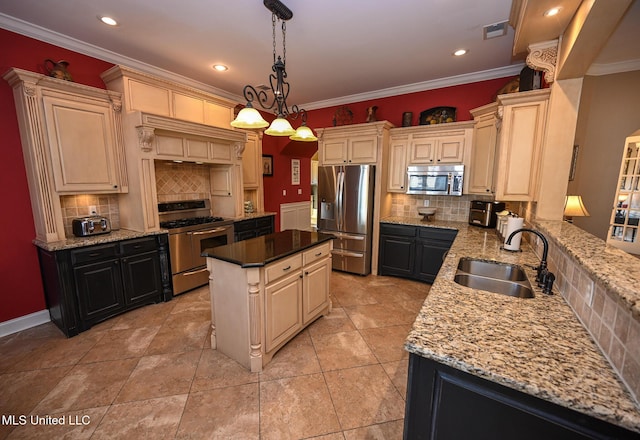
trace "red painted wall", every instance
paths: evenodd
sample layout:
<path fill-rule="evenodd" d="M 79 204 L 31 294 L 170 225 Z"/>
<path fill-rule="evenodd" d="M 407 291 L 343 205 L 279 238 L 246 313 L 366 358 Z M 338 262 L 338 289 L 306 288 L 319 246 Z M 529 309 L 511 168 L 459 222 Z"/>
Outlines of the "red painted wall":
<path fill-rule="evenodd" d="M 0 79 L 0 132 L 3 138 L 2 155 L 0 162 L 0 200 L 2 200 L 2 215 L 0 215 L 0 241 L 2 248 L 0 256 L 0 322 L 1 322 L 46 309 L 36 250 L 32 242 L 35 232 L 20 138 L 12 90 L 6 81 Z M 0 31 L 0 75 L 13 67 L 44 73 L 43 64 L 45 59 L 66 60 L 70 63 L 69 68 L 75 82 L 97 87 L 106 88 L 99 75 L 113 65 L 108 63 L 1 29 Z"/>
<path fill-rule="evenodd" d="M 3 251 L 0 257 L 0 322 L 29 314 L 46 308 L 40 276 L 36 250 L 32 243 L 35 233 L 12 90 L 4 80 L 0 80 L 0 129 L 3 135 L 2 159 L 0 163 L 0 189 L 3 209 L 0 218 L 0 241 Z M 457 120 L 471 120 L 469 109 L 492 102 L 495 92 L 511 78 L 503 78 L 440 89 L 354 103 L 347 106 L 354 112 L 354 123 L 365 122 L 366 108 L 372 105 L 378 106 L 377 115 L 378 120 L 388 120 L 396 126 L 401 126 L 402 112 L 413 111 L 413 125 L 416 125 L 421 111 L 438 106 L 452 106 L 457 108 Z M 110 68 L 112 64 L 4 30 L 0 28 L 0 73 L 4 74 L 11 67 L 44 73 L 43 62 L 48 58 L 55 60 L 66 59 L 69 63 L 69 70 L 76 82 L 105 89 L 100 73 Z M 280 204 L 310 200 L 310 155 L 306 154 L 300 157 L 281 154 L 289 139 L 263 136 L 263 152 L 274 156 L 274 176 L 264 177 L 265 199 L 265 210 L 279 213 Z M 333 116 L 337 107 L 325 108 L 308 112 L 308 125 L 313 128 L 332 126 Z M 301 160 L 301 185 L 291 185 L 291 161 L 294 157 Z M 276 227 L 279 231 L 279 214 L 276 219 Z M 302 194 L 297 193 L 298 188 L 302 190 Z M 281 193 L 286 190 L 286 196 Z"/>

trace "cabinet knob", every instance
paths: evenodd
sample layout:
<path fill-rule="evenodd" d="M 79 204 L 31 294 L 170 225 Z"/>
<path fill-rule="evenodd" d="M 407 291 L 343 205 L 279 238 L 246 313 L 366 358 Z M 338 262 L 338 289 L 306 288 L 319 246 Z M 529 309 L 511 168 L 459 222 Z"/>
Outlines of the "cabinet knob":
<path fill-rule="evenodd" d="M 306 270 L 304 274 L 306 275 L 309 275 L 309 272 L 307 271 Z"/>
<path fill-rule="evenodd" d="M 486 192 L 490 192 L 490 189 L 486 189 Z"/>
<path fill-rule="evenodd" d="M 299 278 L 302 279 L 303 277 L 302 273 L 300 276 L 299 274 Z"/>
<path fill-rule="evenodd" d="M 114 185 L 113 188 L 116 189 L 118 188 L 118 185 Z"/>

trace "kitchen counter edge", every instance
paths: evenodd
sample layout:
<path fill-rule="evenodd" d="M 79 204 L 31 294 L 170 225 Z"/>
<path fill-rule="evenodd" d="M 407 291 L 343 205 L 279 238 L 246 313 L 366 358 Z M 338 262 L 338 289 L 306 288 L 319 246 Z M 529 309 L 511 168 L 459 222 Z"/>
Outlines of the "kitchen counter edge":
<path fill-rule="evenodd" d="M 470 257 L 519 264 L 525 268 L 531 282 L 536 274 L 530 267 L 538 264 L 538 259 L 526 242 L 522 243 L 522 252 L 503 251 L 495 229 L 472 226 L 465 222 L 427 221 L 410 217 L 384 217 L 381 222 L 427 227 L 458 229 L 458 234 L 405 342 L 405 348 L 410 352 L 480 377 L 594 417 L 636 432 L 640 432 L 640 409 L 570 307 L 556 290 L 552 296 L 545 295 L 533 284 L 537 298 L 522 299 L 470 289 L 453 282 L 459 257 Z M 540 229 L 552 236 L 551 225 L 543 224 Z"/>
<path fill-rule="evenodd" d="M 162 230 L 142 232 L 124 229 L 114 230 L 107 234 L 83 237 L 71 237 L 64 240 L 53 242 L 44 242 L 35 238 L 32 243 L 36 246 L 50 252 L 59 251 L 67 249 L 76 248 L 108 243 L 149 236 L 167 234 L 168 230 Z"/>

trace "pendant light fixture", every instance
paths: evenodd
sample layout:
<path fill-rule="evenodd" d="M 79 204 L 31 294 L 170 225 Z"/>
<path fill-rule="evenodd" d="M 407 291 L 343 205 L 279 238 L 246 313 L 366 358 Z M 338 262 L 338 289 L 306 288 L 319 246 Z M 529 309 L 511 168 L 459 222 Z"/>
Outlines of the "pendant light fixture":
<path fill-rule="evenodd" d="M 274 63 L 272 67 L 273 73 L 268 77 L 273 97 L 269 98 L 265 90 L 258 90 L 250 85 L 246 85 L 243 90 L 243 95 L 247 102 L 246 107 L 239 112 L 235 120 L 231 122 L 231 126 L 238 128 L 253 129 L 260 129 L 269 126 L 265 134 L 275 136 L 288 136 L 293 140 L 309 142 L 318 140 L 310 128 L 306 126 L 306 112 L 295 104 L 289 107 L 286 101 L 289 93 L 290 85 L 286 80 L 287 76 L 286 67 L 286 21 L 292 18 L 293 12 L 278 0 L 264 0 L 264 6 L 272 12 L 273 58 Z M 283 56 L 276 55 L 276 21 L 281 21 Z M 274 110 L 276 117 L 270 125 L 254 107 L 254 103 L 259 104 L 265 110 Z M 293 129 L 287 118 L 297 119 L 300 115 L 302 119 L 302 124 L 297 130 Z"/>

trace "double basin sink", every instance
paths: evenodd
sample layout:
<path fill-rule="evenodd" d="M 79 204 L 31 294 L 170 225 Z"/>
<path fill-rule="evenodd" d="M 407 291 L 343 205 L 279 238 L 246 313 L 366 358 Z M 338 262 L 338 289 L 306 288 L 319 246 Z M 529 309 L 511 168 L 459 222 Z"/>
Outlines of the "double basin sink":
<path fill-rule="evenodd" d="M 461 258 L 454 279 L 455 282 L 461 285 L 475 289 L 488 291 L 521 298 L 534 298 L 534 293 L 526 274 L 523 268 L 517 265 L 499 262 L 469 258 Z"/>

